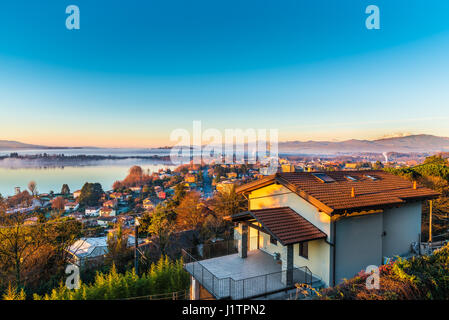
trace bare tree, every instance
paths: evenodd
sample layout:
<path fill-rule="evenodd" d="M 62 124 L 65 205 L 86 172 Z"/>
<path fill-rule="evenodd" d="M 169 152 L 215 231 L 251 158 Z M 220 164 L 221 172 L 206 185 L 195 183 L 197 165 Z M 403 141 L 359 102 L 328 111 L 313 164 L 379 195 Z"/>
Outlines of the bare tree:
<path fill-rule="evenodd" d="M 37 186 L 35 181 L 30 181 L 28 184 L 28 188 L 31 193 L 32 196 L 36 196 L 37 194 Z"/>

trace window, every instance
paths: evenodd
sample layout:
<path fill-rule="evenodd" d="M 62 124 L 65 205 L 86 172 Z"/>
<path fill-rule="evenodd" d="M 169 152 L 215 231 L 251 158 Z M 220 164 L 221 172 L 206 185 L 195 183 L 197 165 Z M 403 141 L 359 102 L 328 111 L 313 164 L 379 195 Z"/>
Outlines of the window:
<path fill-rule="evenodd" d="M 299 243 L 299 256 L 303 257 L 304 258 L 308 259 L 308 242 L 301 242 L 303 243 Z"/>
<path fill-rule="evenodd" d="M 312 175 L 318 179 L 320 181 L 324 183 L 336 182 L 335 181 L 335 180 L 324 173 L 312 173 Z"/>
<path fill-rule="evenodd" d="M 357 179 L 351 176 L 347 175 L 345 177 L 348 181 L 352 181 L 353 182 L 357 181 Z"/>
<path fill-rule="evenodd" d="M 276 245 L 277 245 L 277 240 L 273 237 L 270 235 L 270 243 Z"/>
<path fill-rule="evenodd" d="M 377 179 L 376 177 L 370 175 L 366 175 L 364 176 L 374 181 L 378 180 Z"/>

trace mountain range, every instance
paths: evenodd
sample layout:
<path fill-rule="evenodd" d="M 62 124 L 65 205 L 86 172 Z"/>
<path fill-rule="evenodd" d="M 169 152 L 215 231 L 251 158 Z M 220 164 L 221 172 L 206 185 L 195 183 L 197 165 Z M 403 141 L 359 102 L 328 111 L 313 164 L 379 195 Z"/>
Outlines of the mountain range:
<path fill-rule="evenodd" d="M 406 153 L 415 152 L 440 152 L 449 151 L 449 138 L 431 135 L 421 134 L 419 135 L 411 135 L 399 137 L 384 138 L 373 140 L 361 140 L 353 139 L 339 142 L 323 141 L 292 141 L 280 142 L 278 147 L 280 152 L 290 152 L 309 154 L 326 153 L 330 154 L 335 153 L 364 152 L 374 152 L 378 153 L 389 152 L 402 152 Z"/>
<path fill-rule="evenodd" d="M 37 145 L 23 143 L 15 141 L 1 140 L 0 141 L 0 150 L 5 150 L 24 149 L 47 149 L 48 147 Z"/>
<path fill-rule="evenodd" d="M 418 135 L 411 135 L 398 137 L 384 138 L 373 140 L 364 140 L 352 139 L 340 142 L 326 141 L 293 141 L 279 142 L 278 150 L 282 153 L 323 154 L 348 153 L 361 152 L 374 152 L 378 153 L 389 152 L 402 152 L 406 153 L 415 152 L 445 152 L 449 151 L 449 138 L 423 134 Z M 70 147 L 53 147 L 38 145 L 28 144 L 15 141 L 0 140 L 0 150 L 49 149 L 66 149 Z M 77 149 L 83 149 L 78 147 Z"/>

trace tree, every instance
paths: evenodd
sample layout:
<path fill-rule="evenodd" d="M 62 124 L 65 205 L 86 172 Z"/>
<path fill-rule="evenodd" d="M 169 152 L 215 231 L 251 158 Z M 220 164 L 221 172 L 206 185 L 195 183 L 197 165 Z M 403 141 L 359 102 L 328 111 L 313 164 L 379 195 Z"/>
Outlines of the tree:
<path fill-rule="evenodd" d="M 424 164 L 432 164 L 446 165 L 448 164 L 447 159 L 444 159 L 441 154 L 437 154 L 439 155 L 435 155 L 427 157 L 426 158 L 424 161 Z"/>
<path fill-rule="evenodd" d="M 122 227 L 120 223 L 118 223 L 115 231 L 108 234 L 107 242 L 108 246 L 108 252 L 106 256 L 106 260 L 108 264 L 112 264 L 116 266 L 119 272 L 124 272 L 126 269 L 126 265 L 132 260 L 133 254 L 133 250 L 128 247 L 128 235 L 124 233 Z"/>
<path fill-rule="evenodd" d="M 115 181 L 112 186 L 112 189 L 116 192 L 123 188 L 122 182 L 120 181 Z"/>
<path fill-rule="evenodd" d="M 61 218 L 63 219 L 53 220 L 46 224 L 38 227 L 42 243 L 38 249 L 31 257 L 29 261 L 25 266 L 24 273 L 24 279 L 26 279 L 26 284 L 30 291 L 35 291 L 44 292 L 58 284 L 61 280 L 66 278 L 65 269 L 71 257 L 67 250 L 81 235 L 82 223 L 71 218 Z M 35 229 L 37 226 L 30 226 Z"/>
<path fill-rule="evenodd" d="M 20 287 L 23 273 L 22 268 L 39 248 L 44 240 L 40 231 L 42 229 L 24 225 L 26 215 L 22 213 L 15 213 L 13 214 L 3 213 L 0 219 L 0 260 L 4 261 L 14 271 L 15 277 L 15 285 Z"/>
<path fill-rule="evenodd" d="M 67 195 L 70 194 L 70 189 L 68 185 L 67 184 L 63 184 L 61 191 L 61 194 Z"/>
<path fill-rule="evenodd" d="M 65 199 L 62 197 L 58 197 L 54 199 L 52 203 L 52 208 L 56 210 L 60 211 L 64 210 L 65 204 Z"/>
<path fill-rule="evenodd" d="M 201 201 L 201 196 L 199 192 L 195 191 L 190 191 L 192 192 L 187 193 L 180 203 L 176 210 L 177 215 L 176 222 L 178 227 L 182 229 L 187 230 L 197 229 L 201 226 L 204 221 L 205 217 L 205 212 L 204 205 Z"/>
<path fill-rule="evenodd" d="M 210 214 L 206 216 L 204 223 L 204 227 L 202 231 L 202 235 L 205 239 L 206 240 L 211 239 L 215 239 L 219 237 L 224 235 L 226 237 L 224 238 L 228 238 L 232 235 L 230 233 L 226 234 L 225 234 L 228 229 L 229 226 L 226 221 L 222 219 L 223 218 L 214 214 Z"/>
<path fill-rule="evenodd" d="M 63 285 L 52 290 L 51 294 L 45 294 L 43 297 L 36 294 L 32 296 L 36 300 L 112 300 L 130 298 L 141 296 L 157 295 L 188 290 L 190 283 L 189 273 L 184 271 L 182 260 L 172 261 L 165 257 L 161 257 L 157 263 L 151 264 L 150 270 L 139 277 L 134 271 L 128 271 L 123 274 L 118 273 L 114 265 L 108 273 L 104 273 L 98 272 L 92 284 L 81 283 L 81 288 L 78 290 L 69 290 Z"/>
<path fill-rule="evenodd" d="M 142 168 L 139 166 L 134 166 L 130 168 L 128 176 L 124 179 L 123 184 L 128 187 L 139 186 L 143 184 L 144 180 L 144 174 Z"/>
<path fill-rule="evenodd" d="M 31 193 L 32 196 L 36 196 L 37 194 L 37 186 L 35 181 L 30 181 L 28 184 L 28 189 Z"/>
<path fill-rule="evenodd" d="M 68 260 L 68 254 L 66 250 L 80 235 L 81 229 L 81 223 L 75 220 L 52 221 L 55 223 L 28 225 L 24 224 L 28 215 L 24 213 L 18 213 L 10 214 L 6 212 L 7 204 L 0 194 L 0 288 L 5 287 L 10 283 L 15 285 L 12 287 L 21 288 L 26 287 L 31 290 L 36 290 L 47 285 L 52 278 L 54 279 L 60 275 L 60 279 L 65 276 L 64 269 Z M 45 217 L 41 217 L 40 223 L 45 222 Z M 11 289 L 10 293 L 14 293 Z M 11 298 L 11 294 L 7 295 Z"/>
<path fill-rule="evenodd" d="M 141 167 L 139 166 L 134 166 L 129 169 L 129 176 L 140 177 L 142 177 L 143 173 L 143 171 Z"/>
<path fill-rule="evenodd" d="M 103 191 L 102 187 L 100 183 L 85 183 L 81 190 L 81 193 L 79 197 L 79 201 L 80 205 L 90 206 L 94 206 L 98 205 L 98 203 L 103 193 Z"/>
<path fill-rule="evenodd" d="M 151 213 L 147 211 L 143 213 L 143 214 L 139 219 L 140 226 L 139 228 L 139 232 L 146 233 L 147 233 L 152 220 L 152 211 Z"/>
<path fill-rule="evenodd" d="M 375 170 L 379 170 L 383 169 L 384 166 L 383 165 L 380 161 L 376 161 L 373 165 L 373 169 Z"/>
<path fill-rule="evenodd" d="M 26 206 L 26 207 L 30 206 L 33 200 L 33 198 L 29 193 L 30 192 L 26 191 L 26 190 L 13 196 L 9 198 L 8 197 L 7 204 L 10 206 Z"/>
<path fill-rule="evenodd" d="M 179 204 L 186 194 L 187 193 L 186 190 L 185 184 L 181 182 L 182 183 L 177 184 L 174 189 L 174 194 L 173 199 L 177 205 L 178 204 Z"/>
<path fill-rule="evenodd" d="M 7 207 L 8 206 L 6 201 L 1 194 L 0 192 L 0 217 L 4 215 L 6 211 Z"/>
<path fill-rule="evenodd" d="M 214 208 L 214 212 L 219 215 L 223 217 L 233 215 L 243 211 L 247 211 L 247 202 L 244 197 L 240 194 L 236 193 L 234 185 L 228 192 L 220 192 L 215 195 L 212 201 L 212 207 Z"/>
<path fill-rule="evenodd" d="M 148 230 L 153 236 L 155 236 L 158 242 L 159 248 L 162 255 L 166 253 L 167 248 L 170 242 L 170 236 L 174 233 L 175 229 L 175 222 L 173 218 L 173 212 L 164 206 L 159 203 L 154 210 Z"/>
<path fill-rule="evenodd" d="M 129 169 L 129 172 L 126 178 L 122 181 L 118 181 L 114 182 L 113 186 L 113 190 L 116 191 L 126 187 L 126 188 L 138 186 L 142 186 L 152 181 L 152 177 L 148 174 L 145 174 L 144 172 L 140 166 L 134 166 Z"/>
<path fill-rule="evenodd" d="M 426 158 L 423 164 L 417 166 L 397 169 L 395 168 L 385 168 L 384 170 L 390 173 L 398 175 L 410 180 L 418 181 L 421 184 L 427 187 L 435 190 L 441 193 L 441 196 L 434 200 L 433 201 L 433 224 L 432 222 L 433 235 L 447 235 L 449 216 L 449 169 L 447 160 L 440 155 L 435 155 Z M 427 238 L 429 231 L 429 221 L 430 207 L 428 202 L 424 202 L 423 209 L 421 230 L 423 238 Z"/>
<path fill-rule="evenodd" d="M 4 299 L 2 300 L 24 300 L 26 299 L 26 295 L 23 288 L 20 290 L 16 287 L 11 286 L 11 283 L 9 283 L 7 291 L 5 293 L 2 298 Z"/>

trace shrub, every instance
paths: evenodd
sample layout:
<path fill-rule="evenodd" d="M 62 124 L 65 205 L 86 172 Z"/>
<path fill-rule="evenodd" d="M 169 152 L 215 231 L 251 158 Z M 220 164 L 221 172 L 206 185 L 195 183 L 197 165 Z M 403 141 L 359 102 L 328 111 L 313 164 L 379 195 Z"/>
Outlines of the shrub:
<path fill-rule="evenodd" d="M 329 300 L 336 299 L 341 300 L 345 299 L 358 300 L 372 299 L 379 300 L 402 300 L 449 299 L 449 244 L 434 252 L 431 256 L 418 256 L 407 259 L 400 258 L 396 261 L 380 267 L 380 289 L 366 289 L 366 279 L 367 275 L 361 272 L 356 277 L 352 278 L 337 286 L 321 290 L 319 298 Z"/>
<path fill-rule="evenodd" d="M 53 289 L 51 293 L 44 296 L 34 295 L 34 300 L 108 300 L 133 298 L 152 295 L 174 292 L 186 290 L 189 286 L 190 280 L 188 273 L 184 271 L 182 260 L 172 261 L 165 257 L 161 257 L 157 264 L 153 264 L 150 271 L 141 276 L 137 276 L 134 271 L 128 271 L 123 274 L 117 273 L 116 269 L 114 265 L 109 273 L 97 273 L 95 280 L 91 285 L 87 284 L 81 283 L 80 288 L 76 290 L 69 290 L 61 283 L 57 289 Z"/>

